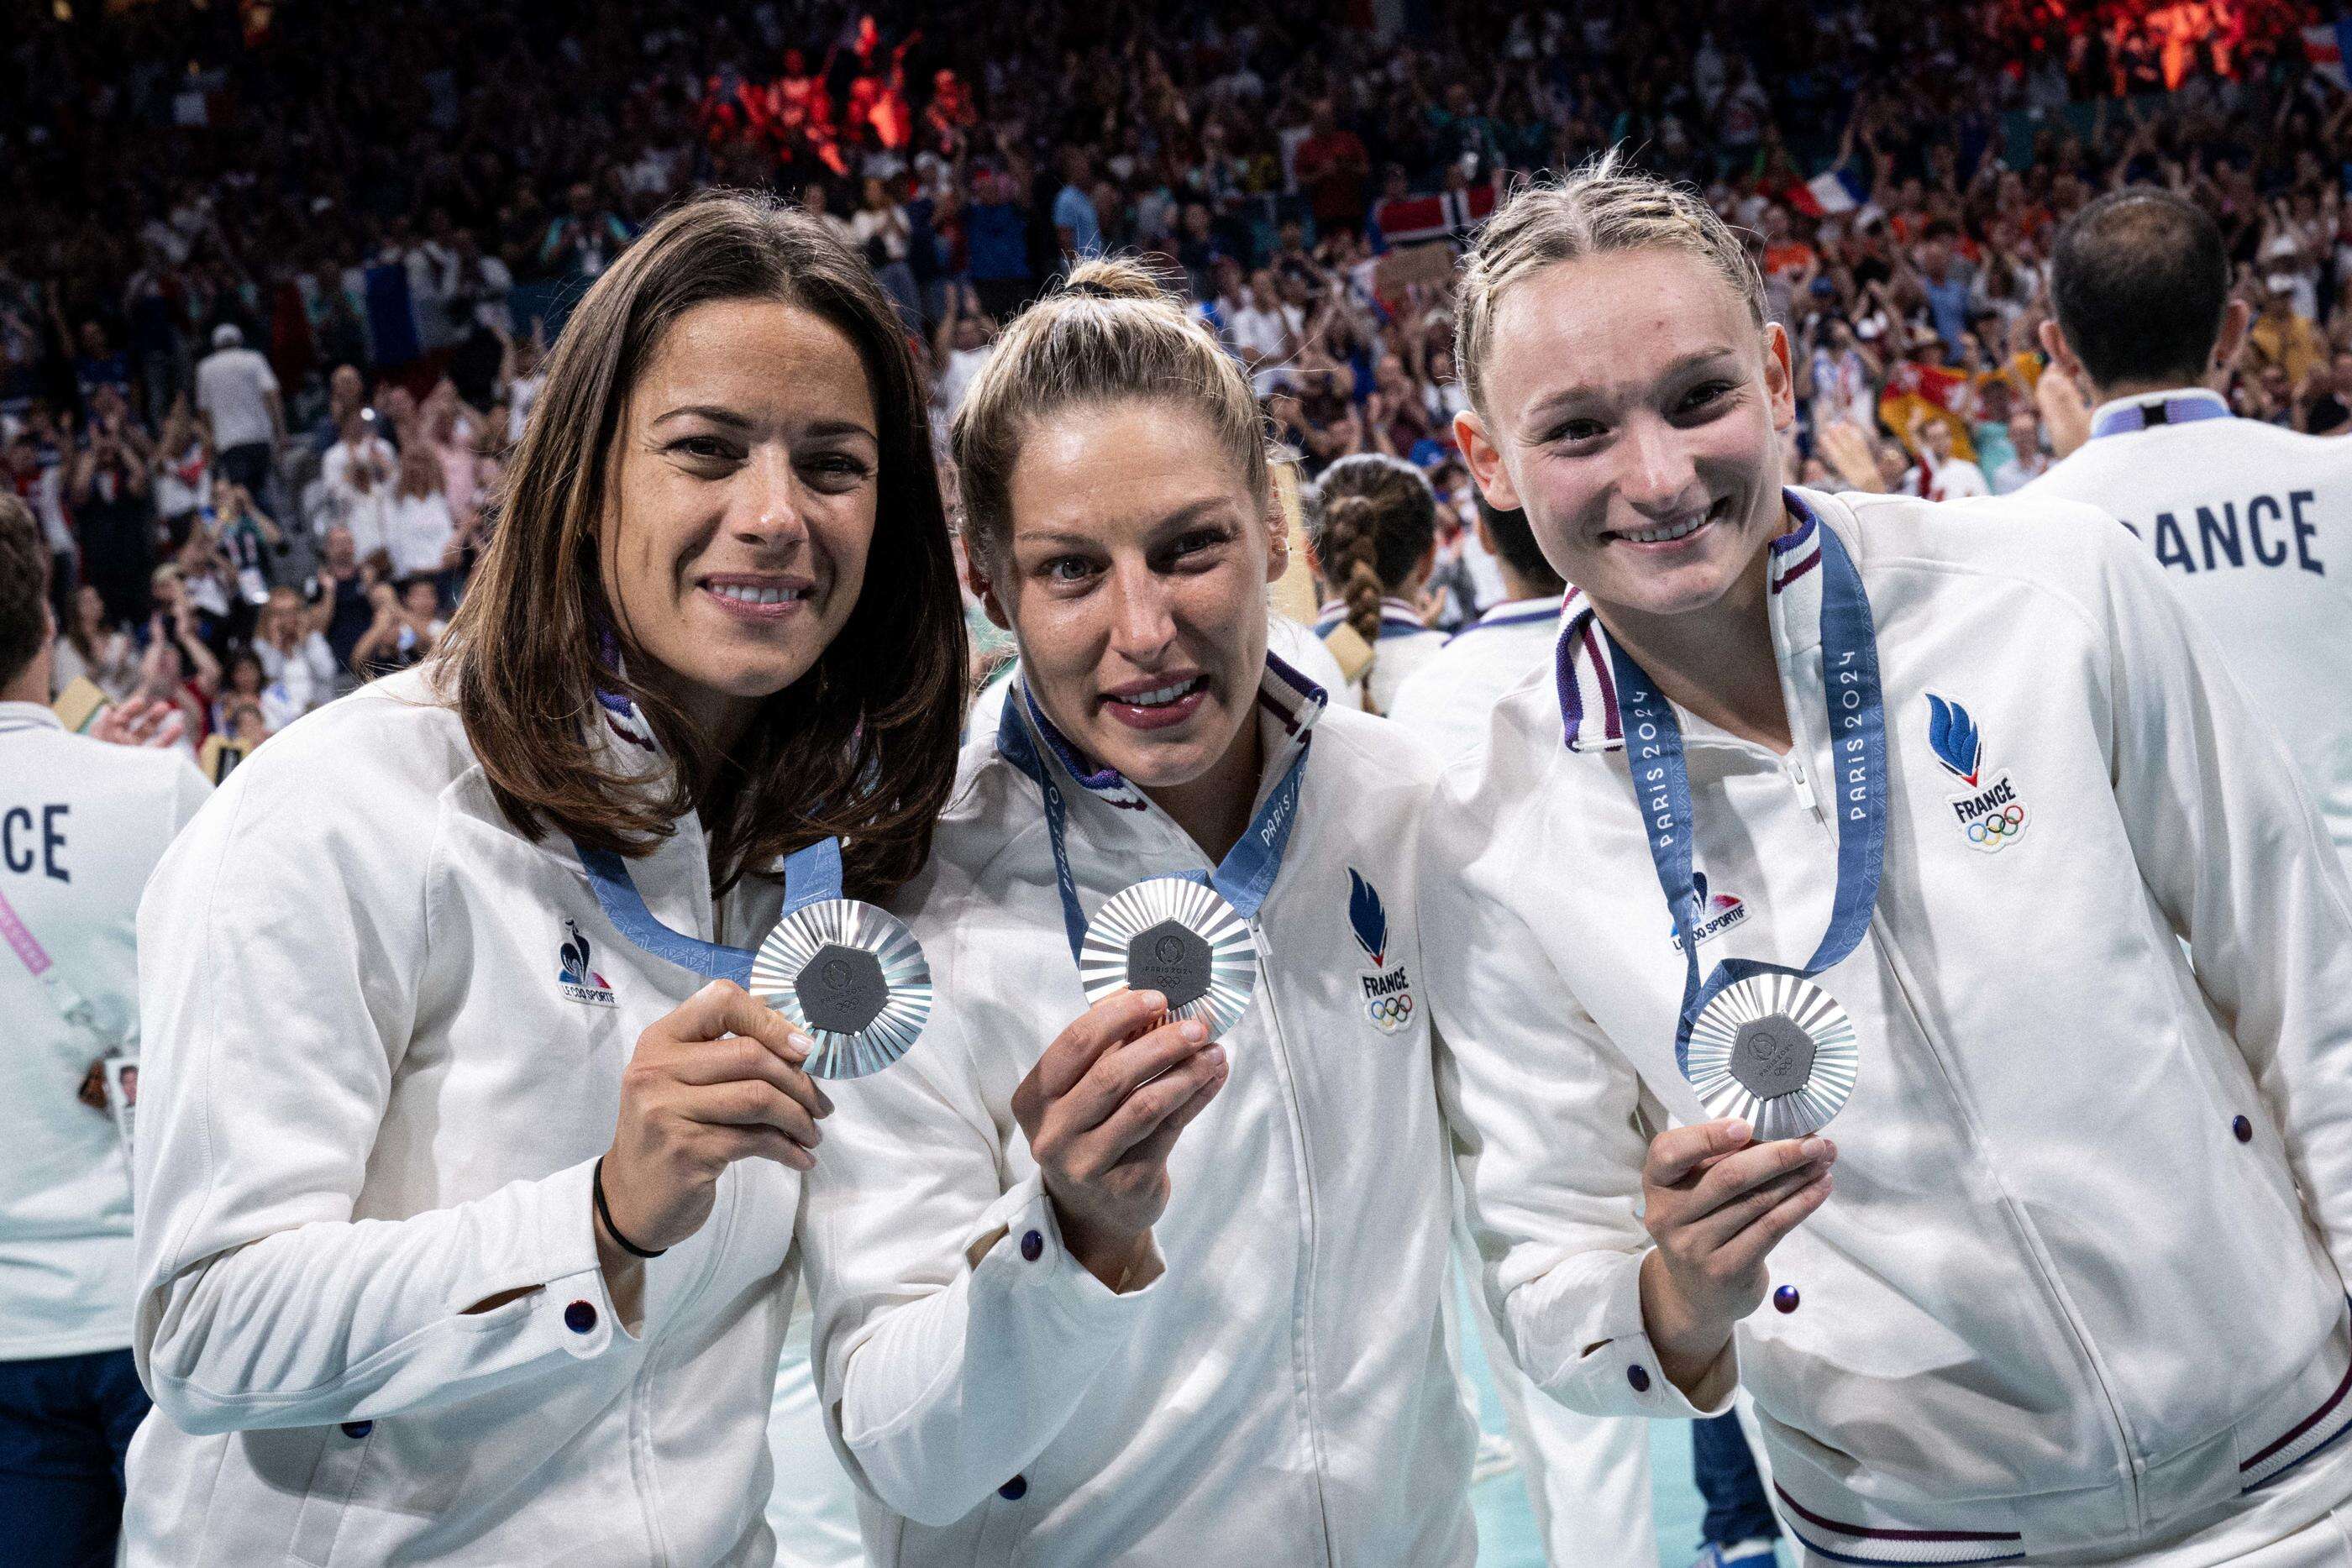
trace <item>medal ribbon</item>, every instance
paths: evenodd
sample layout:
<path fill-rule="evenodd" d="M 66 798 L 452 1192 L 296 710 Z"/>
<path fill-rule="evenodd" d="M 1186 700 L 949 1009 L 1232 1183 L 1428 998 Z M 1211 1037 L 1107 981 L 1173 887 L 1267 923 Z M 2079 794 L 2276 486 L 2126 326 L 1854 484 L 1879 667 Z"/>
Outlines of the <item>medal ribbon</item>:
<path fill-rule="evenodd" d="M 1297 757 L 1252 819 L 1246 831 L 1212 873 L 1191 870 L 1171 873 L 1213 888 L 1246 921 L 1253 921 L 1278 874 L 1294 823 L 1311 733 L 1302 735 Z M 996 744 L 1001 754 L 1041 788 L 1067 937 L 1075 961 L 1082 951 L 1087 926 L 1066 848 L 1067 798 L 1040 754 L 1035 738 L 1046 723 L 1029 697 L 1024 682 L 1009 694 L 997 728 Z"/>
<path fill-rule="evenodd" d="M 588 847 L 574 840 L 575 848 L 599 904 L 610 922 L 632 944 L 653 956 L 712 978 L 725 978 L 747 988 L 755 955 L 751 950 L 701 940 L 668 927 L 653 914 L 635 887 L 624 857 L 611 851 Z M 814 904 L 842 896 L 843 874 L 839 841 L 827 837 L 793 852 L 782 862 L 787 896 L 780 919 Z"/>
<path fill-rule="evenodd" d="M 1676 942 L 1686 960 L 1686 975 L 1675 1040 L 1676 1066 L 1687 1075 L 1688 1039 L 1696 1019 L 1721 989 L 1759 974 L 1786 974 L 1807 979 L 1843 960 L 1860 942 L 1875 904 L 1887 830 L 1887 782 L 1884 712 L 1874 625 L 1861 577 L 1834 530 L 1817 521 L 1823 575 L 1820 627 L 1832 772 L 1830 798 L 1843 813 L 1837 840 L 1838 881 L 1832 916 L 1813 955 L 1801 968 L 1735 957 L 1724 959 L 1701 984 L 1696 938 L 1704 915 L 1693 879 L 1694 812 L 1681 733 L 1672 706 L 1613 638 L 1609 639 L 1622 727 L 1655 872 L 1674 919 Z"/>

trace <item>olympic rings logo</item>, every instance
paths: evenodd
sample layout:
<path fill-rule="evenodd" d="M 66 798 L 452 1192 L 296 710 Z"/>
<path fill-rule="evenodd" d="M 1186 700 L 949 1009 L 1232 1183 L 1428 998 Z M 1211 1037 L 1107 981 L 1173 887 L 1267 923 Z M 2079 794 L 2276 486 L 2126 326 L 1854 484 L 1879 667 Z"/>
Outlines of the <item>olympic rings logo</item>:
<path fill-rule="evenodd" d="M 1369 1018 L 1385 1031 L 1392 1032 L 1410 1019 L 1413 1011 L 1413 998 L 1409 991 L 1365 1003 Z"/>
<path fill-rule="evenodd" d="M 1971 844 L 1982 844 L 2021 833 L 2025 821 L 2025 809 L 2021 803 L 2012 803 L 2000 810 L 1990 814 L 1969 824 L 1966 830 L 1969 841 Z"/>

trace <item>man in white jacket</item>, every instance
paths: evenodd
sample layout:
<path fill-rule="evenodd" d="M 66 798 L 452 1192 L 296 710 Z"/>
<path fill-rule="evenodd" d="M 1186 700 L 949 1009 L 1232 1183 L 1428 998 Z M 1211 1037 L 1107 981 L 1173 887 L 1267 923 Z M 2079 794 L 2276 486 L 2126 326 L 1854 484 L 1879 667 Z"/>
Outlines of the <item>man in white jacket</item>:
<path fill-rule="evenodd" d="M 1457 427 L 1490 497 L 1523 507 L 1553 562 L 1576 581 L 1557 668 L 1505 698 L 1488 749 L 1444 780 L 1423 845 L 1423 908 L 1461 1173 L 1505 1337 L 1540 1386 L 1582 1409 L 1673 1415 L 1721 1405 L 1735 1379 L 1753 1394 L 1785 1521 L 1809 1563 L 2011 1562 L 2314 1564 L 2352 1562 L 2352 1360 L 2343 1279 L 2352 1249 L 2352 892 L 2277 742 L 2126 534 L 2072 507 L 1849 498 L 1781 489 L 1777 431 L 1793 415 L 1786 344 L 1736 237 L 1686 193 L 1605 166 L 1530 192 L 1489 225 L 1465 274 L 1461 362 L 1478 412 Z M 1759 1009 L 1729 1051 L 1728 1096 L 1700 1064 L 1724 980 L 1814 999 Z"/>
<path fill-rule="evenodd" d="M 0 1516 L 8 1520 L 8 1562 L 75 1563 L 109 1560 L 121 1512 L 124 1450 L 148 1406 L 130 1354 L 133 1282 L 129 1169 L 107 1107 L 99 1058 L 136 1050 L 139 1037 L 133 921 L 142 888 L 165 848 L 210 790 L 181 747 L 147 750 L 67 733 L 47 704 L 53 631 L 45 601 L 49 554 L 27 508 L 0 497 Z"/>
<path fill-rule="evenodd" d="M 2123 519 L 2227 656 L 2231 674 L 2283 734 L 2327 821 L 2339 853 L 2352 857 L 2352 601 L 2346 586 L 2352 553 L 2352 443 L 2237 418 L 2206 379 L 2233 358 L 2248 327 L 2245 304 L 2228 301 L 2228 262 L 2219 228 L 2200 205 L 2162 190 L 2133 186 L 2095 201 L 2065 224 L 2053 250 L 2055 319 L 2040 330 L 2059 371 L 2080 383 L 2095 404 L 2089 440 L 2020 494 L 2088 502 Z"/>

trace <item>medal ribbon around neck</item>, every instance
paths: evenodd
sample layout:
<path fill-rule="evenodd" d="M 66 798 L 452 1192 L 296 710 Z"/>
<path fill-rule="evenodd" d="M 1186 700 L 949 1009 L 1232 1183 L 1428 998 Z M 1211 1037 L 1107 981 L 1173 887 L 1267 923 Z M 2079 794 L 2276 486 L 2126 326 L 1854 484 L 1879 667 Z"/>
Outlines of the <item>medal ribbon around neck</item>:
<path fill-rule="evenodd" d="M 756 952 L 691 937 L 665 925 L 647 908 L 620 855 L 575 844 L 602 908 L 623 936 L 645 952 L 707 977 L 731 980 L 776 1010 L 813 1040 L 803 1071 L 818 1079 L 861 1077 L 892 1064 L 918 1041 L 930 1012 L 931 977 L 919 944 L 904 924 L 883 908 L 844 897 L 839 841 L 828 837 L 787 855 L 782 865 L 787 896 L 778 919 Z"/>
<path fill-rule="evenodd" d="M 670 928 L 651 912 L 635 884 L 625 858 L 612 851 L 592 848 L 574 840 L 575 848 L 602 909 L 614 927 L 635 946 L 651 955 L 713 979 L 727 979 L 748 988 L 755 955 L 752 950 L 704 941 Z M 828 837 L 787 855 L 782 866 L 787 895 L 779 921 L 815 904 L 842 897 L 843 873 L 839 841 Z"/>
<path fill-rule="evenodd" d="M 1310 736 L 1302 737 L 1298 756 L 1253 817 L 1247 830 L 1211 873 L 1190 870 L 1169 874 L 1213 889 L 1246 921 L 1254 919 L 1278 874 L 1295 821 Z M 1087 929 L 1066 847 L 1067 797 L 1039 753 L 1032 727 L 1046 722 L 1034 709 L 1024 685 L 1009 694 L 995 737 L 999 752 L 1041 788 L 1066 933 L 1075 959 L 1082 952 Z"/>
<path fill-rule="evenodd" d="M 1817 521 L 1823 572 L 1820 628 L 1835 800 L 1842 812 L 1837 845 L 1838 880 L 1832 916 L 1814 953 L 1801 968 L 1735 957 L 1724 959 L 1701 984 L 1696 939 L 1704 911 L 1694 883 L 1693 808 L 1681 732 L 1671 705 L 1613 637 L 1608 642 L 1616 678 L 1620 718 L 1656 874 L 1675 924 L 1675 939 L 1686 960 L 1686 977 L 1675 1041 L 1677 1068 L 1689 1077 L 1690 1032 L 1702 1012 L 1727 988 L 1752 977 L 1787 976 L 1801 981 L 1832 967 L 1857 947 L 1876 902 L 1887 830 L 1887 779 L 1884 710 L 1874 624 L 1860 574 L 1834 530 Z"/>
<path fill-rule="evenodd" d="M 1255 813 L 1245 831 L 1211 873 L 1192 870 L 1139 881 L 1111 897 L 1089 924 L 1081 906 L 1066 845 L 1067 798 L 1037 747 L 1046 724 L 1022 685 L 1010 694 L 995 737 L 999 751 L 1041 789 L 1066 931 L 1085 996 L 1091 1005 L 1130 983 L 1147 936 L 1157 931 L 1162 958 L 1189 951 L 1191 965 L 1155 983 L 1169 992 L 1171 1019 L 1204 1020 L 1215 1035 L 1227 1031 L 1245 1014 L 1255 983 L 1255 953 L 1248 929 L 1279 873 L 1295 821 L 1310 735 L 1302 736 L 1297 756 Z M 1180 936 L 1162 930 L 1172 924 L 1190 935 Z"/>

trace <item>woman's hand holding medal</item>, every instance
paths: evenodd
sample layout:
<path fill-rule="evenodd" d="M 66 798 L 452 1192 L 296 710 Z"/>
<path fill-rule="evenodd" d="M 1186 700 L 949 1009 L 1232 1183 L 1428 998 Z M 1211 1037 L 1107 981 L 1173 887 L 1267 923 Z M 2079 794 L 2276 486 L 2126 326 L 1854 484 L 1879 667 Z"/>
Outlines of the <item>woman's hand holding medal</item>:
<path fill-rule="evenodd" d="M 1066 1244 L 1078 1260 L 1115 1292 L 1148 1283 L 1138 1272 L 1150 1255 L 1150 1231 L 1171 1197 L 1167 1159 L 1179 1135 L 1227 1081 L 1227 1057 L 1201 1021 L 1167 1022 L 1165 998 L 1151 991 L 1121 991 L 1094 1004 L 1058 1036 L 1019 1085 L 1011 1102 L 1042 1173 Z"/>
<path fill-rule="evenodd" d="M 832 1103 L 801 1068 L 813 1044 L 774 1010 L 728 980 L 714 980 L 643 1032 L 623 1077 L 618 1125 L 598 1174 L 604 1207 L 599 1224 L 599 1249 L 608 1281 L 627 1267 L 630 1254 L 650 1256 L 694 1235 L 712 1212 L 718 1178 L 729 1165 L 747 1157 L 765 1157 L 802 1172 L 813 1167 L 820 1134 L 815 1122 L 832 1112 Z"/>
<path fill-rule="evenodd" d="M 1759 1306 L 1770 1283 L 1767 1260 L 1773 1248 L 1821 1206 L 1830 1194 L 1836 1147 L 1828 1138 L 1814 1136 L 1757 1144 L 1747 1123 L 1729 1118 L 1667 1130 L 1651 1142 L 1643 1172 L 1643 1223 L 1656 1244 L 1641 1266 L 1641 1297 L 1644 1323 L 1667 1378 L 1687 1392 L 1703 1377 L 1728 1342 L 1734 1326 Z"/>

